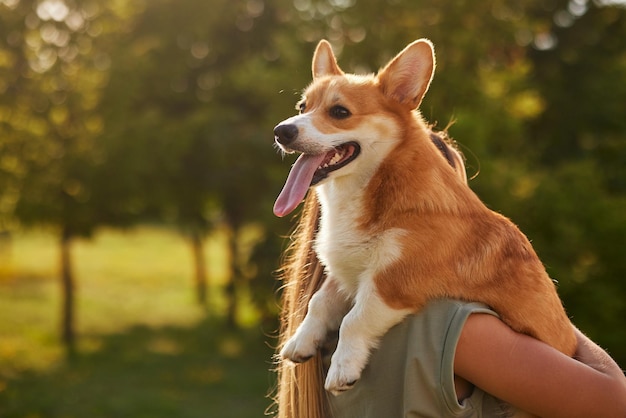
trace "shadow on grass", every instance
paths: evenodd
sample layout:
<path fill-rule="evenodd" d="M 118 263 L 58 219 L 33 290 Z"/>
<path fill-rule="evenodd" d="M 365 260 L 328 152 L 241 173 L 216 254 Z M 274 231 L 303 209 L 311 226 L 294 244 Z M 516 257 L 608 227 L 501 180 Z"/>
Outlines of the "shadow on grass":
<path fill-rule="evenodd" d="M 270 402 L 265 396 L 274 379 L 273 374 L 269 372 L 272 351 L 265 342 L 270 340 L 259 332 L 233 331 L 211 321 L 203 321 L 195 326 L 186 328 L 169 326 L 161 328 L 136 327 L 123 334 L 102 336 L 82 337 L 90 354 L 79 354 L 74 360 L 46 373 L 24 373 L 19 376 L 0 381 L 0 418 L 115 418 L 119 417 L 140 418 L 261 417 Z"/>

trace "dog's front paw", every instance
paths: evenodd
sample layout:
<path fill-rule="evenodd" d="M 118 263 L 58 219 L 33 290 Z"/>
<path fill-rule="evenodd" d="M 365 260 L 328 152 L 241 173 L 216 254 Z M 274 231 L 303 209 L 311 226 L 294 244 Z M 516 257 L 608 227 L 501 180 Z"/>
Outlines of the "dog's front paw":
<path fill-rule="evenodd" d="M 296 335 L 289 339 L 280 352 L 281 358 L 286 359 L 294 363 L 302 363 L 308 360 L 314 356 L 317 350 L 317 345 L 307 341 L 301 341 L 304 339 L 299 337 Z"/>
<path fill-rule="evenodd" d="M 281 358 L 286 359 L 294 363 L 302 363 L 308 360 L 314 356 L 319 348 L 322 344 L 325 336 L 325 331 L 323 327 L 311 321 L 304 323 L 297 329 L 295 333 L 285 344 L 280 353 Z"/>
<path fill-rule="evenodd" d="M 361 377 L 362 372 L 368 363 L 370 345 L 364 340 L 352 336 L 351 340 L 340 337 L 338 346 L 332 357 L 330 366 L 325 383 L 325 389 L 336 396 L 352 388 Z"/>
<path fill-rule="evenodd" d="M 325 389 L 336 396 L 352 388 L 361 377 L 362 368 L 352 362 L 348 362 L 344 364 L 335 362 L 333 357 L 327 376 L 325 383 Z"/>

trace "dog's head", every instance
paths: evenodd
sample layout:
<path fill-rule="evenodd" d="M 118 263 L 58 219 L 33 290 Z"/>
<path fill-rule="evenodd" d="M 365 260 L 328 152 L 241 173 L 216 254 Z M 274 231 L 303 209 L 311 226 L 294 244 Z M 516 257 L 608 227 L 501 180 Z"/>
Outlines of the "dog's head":
<path fill-rule="evenodd" d="M 297 107 L 300 113 L 278 124 L 274 130 L 276 144 L 286 153 L 298 152 L 302 154 L 293 166 L 285 185 L 274 206 L 274 213 L 278 216 L 287 215 L 297 207 L 304 197 L 309 187 L 358 172 L 361 178 L 367 178 L 402 137 L 402 119 L 418 107 L 431 82 L 434 71 L 435 62 L 432 44 L 428 40 L 420 39 L 410 44 L 386 65 L 377 75 L 361 76 L 344 73 L 338 65 L 330 44 L 323 40 L 317 45 L 312 64 L 313 82 L 305 91 Z"/>

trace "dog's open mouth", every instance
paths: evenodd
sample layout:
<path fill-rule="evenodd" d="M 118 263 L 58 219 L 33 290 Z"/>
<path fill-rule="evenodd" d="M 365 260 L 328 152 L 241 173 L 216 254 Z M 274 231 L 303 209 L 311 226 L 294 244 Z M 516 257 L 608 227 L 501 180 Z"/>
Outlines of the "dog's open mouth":
<path fill-rule="evenodd" d="M 330 173 L 339 169 L 347 165 L 355 159 L 360 153 L 361 148 L 357 142 L 347 142 L 324 154 L 313 155 L 309 154 L 302 154 L 294 164 L 290 172 L 283 188 L 274 205 L 274 213 L 278 216 L 284 216 L 292 212 L 300 203 L 303 199 L 309 187 L 318 183 L 327 177 Z"/>
<path fill-rule="evenodd" d="M 326 154 L 322 162 L 314 173 L 310 185 L 315 185 L 327 177 L 330 172 L 337 170 L 345 166 L 355 159 L 360 152 L 360 146 L 355 142 L 348 142 L 337 147 L 332 151 Z"/>

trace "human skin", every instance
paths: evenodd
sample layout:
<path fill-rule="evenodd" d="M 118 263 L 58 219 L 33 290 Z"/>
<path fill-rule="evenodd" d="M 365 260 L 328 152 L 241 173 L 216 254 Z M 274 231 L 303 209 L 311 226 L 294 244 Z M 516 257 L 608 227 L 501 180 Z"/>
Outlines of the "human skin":
<path fill-rule="evenodd" d="M 461 398 L 470 393 L 473 385 L 525 411 L 541 417 L 626 417 L 626 378 L 622 370 L 607 353 L 576 329 L 577 349 L 574 358 L 568 357 L 548 345 L 526 335 L 515 332 L 495 316 L 475 313 L 469 317 L 458 341 L 454 363 L 457 393 Z"/>

